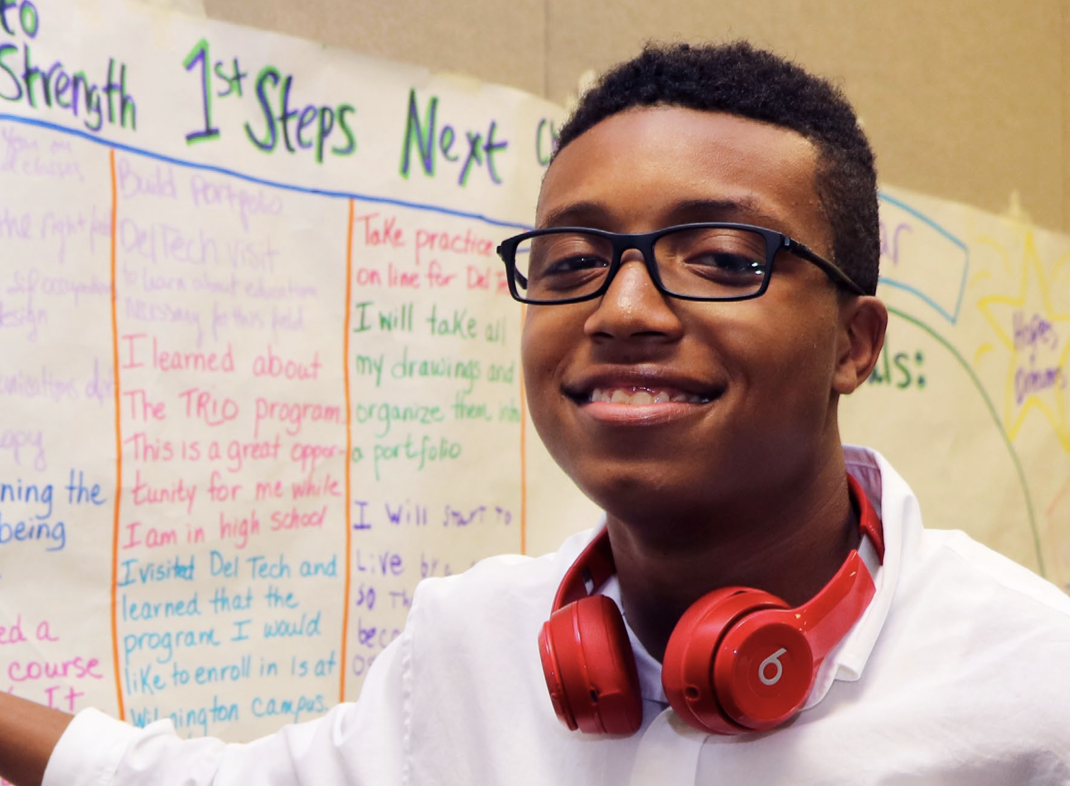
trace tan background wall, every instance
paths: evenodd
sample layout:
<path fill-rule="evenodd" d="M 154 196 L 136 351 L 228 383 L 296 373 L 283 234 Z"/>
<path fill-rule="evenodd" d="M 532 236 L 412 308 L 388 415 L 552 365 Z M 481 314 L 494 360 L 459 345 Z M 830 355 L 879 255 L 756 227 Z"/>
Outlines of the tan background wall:
<path fill-rule="evenodd" d="M 858 110 L 877 150 L 881 181 L 1000 212 L 1008 210 L 1017 191 L 1022 209 L 1040 226 L 1070 232 L 1070 0 L 1032 0 L 1027 4 L 1002 0 L 887 0 L 881 3 L 858 0 L 628 0 L 618 3 L 563 0 L 274 0 L 202 0 L 209 17 L 310 38 L 365 53 L 508 84 L 564 104 L 586 70 L 601 69 L 636 52 L 644 41 L 746 38 L 787 55 L 842 84 Z"/>

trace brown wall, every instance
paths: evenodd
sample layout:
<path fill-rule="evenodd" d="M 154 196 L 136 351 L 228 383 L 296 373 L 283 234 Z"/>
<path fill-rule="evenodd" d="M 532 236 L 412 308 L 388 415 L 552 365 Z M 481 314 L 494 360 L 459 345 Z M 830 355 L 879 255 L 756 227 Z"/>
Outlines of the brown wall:
<path fill-rule="evenodd" d="M 838 81 L 854 102 L 876 148 L 882 181 L 999 212 L 1006 212 L 1016 191 L 1023 209 L 1038 225 L 1070 232 L 1070 0 L 1033 0 L 1027 4 L 1000 0 L 721 0 L 627 0 L 615 4 L 562 0 L 332 0 L 204 0 L 206 11 L 213 18 L 279 31 L 438 70 L 458 71 L 566 102 L 584 72 L 601 69 L 636 52 L 644 40 L 752 39 Z"/>

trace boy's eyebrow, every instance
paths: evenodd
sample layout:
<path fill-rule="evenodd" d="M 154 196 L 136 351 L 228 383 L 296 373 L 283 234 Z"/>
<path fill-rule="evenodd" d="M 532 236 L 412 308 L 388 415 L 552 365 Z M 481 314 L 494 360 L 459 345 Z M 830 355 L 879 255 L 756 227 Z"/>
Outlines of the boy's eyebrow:
<path fill-rule="evenodd" d="M 560 226 L 587 226 L 605 222 L 609 216 L 609 211 L 603 206 L 596 202 L 577 202 L 565 205 L 547 212 L 542 221 L 537 223 L 537 228 L 546 228 Z"/>
<path fill-rule="evenodd" d="M 750 197 L 741 197 L 730 199 L 694 199 L 684 200 L 674 205 L 669 214 L 671 223 L 687 223 L 709 221 L 731 221 L 759 224 L 775 230 L 781 221 L 766 211 L 757 200 Z M 565 205 L 547 212 L 537 226 L 544 228 L 563 226 L 591 226 L 597 228 L 603 227 L 612 220 L 612 212 L 604 205 L 597 202 L 584 201 Z"/>
<path fill-rule="evenodd" d="M 725 220 L 764 225 L 779 224 L 781 220 L 766 211 L 758 200 L 752 197 L 744 196 L 735 198 L 719 200 L 713 199 L 699 199 L 682 201 L 673 208 L 672 215 L 682 220 L 697 221 Z"/>

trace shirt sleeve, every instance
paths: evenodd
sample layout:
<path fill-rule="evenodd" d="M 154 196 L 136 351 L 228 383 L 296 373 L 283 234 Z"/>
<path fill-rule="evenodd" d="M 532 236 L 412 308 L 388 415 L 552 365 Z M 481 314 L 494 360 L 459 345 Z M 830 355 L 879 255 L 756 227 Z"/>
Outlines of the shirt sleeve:
<path fill-rule="evenodd" d="M 274 734 L 242 745 L 211 738 L 179 739 L 170 720 L 158 721 L 142 729 L 114 719 L 91 708 L 78 714 L 64 733 L 47 766 L 42 786 L 247 786 L 252 783 L 262 786 L 369 786 L 380 784 L 396 786 L 406 780 L 403 771 L 407 743 L 407 706 L 405 679 L 410 650 L 409 637 L 406 632 L 379 655 L 367 676 L 358 702 L 340 704 L 319 719 L 287 726 Z"/>

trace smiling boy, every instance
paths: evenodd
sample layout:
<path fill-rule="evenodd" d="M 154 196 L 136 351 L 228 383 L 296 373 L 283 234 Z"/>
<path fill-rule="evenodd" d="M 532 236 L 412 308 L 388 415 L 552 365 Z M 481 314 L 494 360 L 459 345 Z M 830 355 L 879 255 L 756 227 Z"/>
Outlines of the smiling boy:
<path fill-rule="evenodd" d="M 916 499 L 879 454 L 840 446 L 837 401 L 864 382 L 880 354 L 888 313 L 875 295 L 879 253 L 874 158 L 847 102 L 829 84 L 770 54 L 736 45 L 652 48 L 603 77 L 566 125 L 540 194 L 534 231 L 505 241 L 501 247 L 515 297 L 528 303 L 521 351 L 530 412 L 549 451 L 581 489 L 605 510 L 605 525 L 569 539 L 555 556 L 490 558 L 461 576 L 421 583 L 404 633 L 374 664 L 358 702 L 246 746 L 176 738 L 165 723 L 139 731 L 87 710 L 74 720 L 3 697 L 0 751 L 8 774 L 34 784 L 59 736 L 46 784 L 684 784 L 1064 784 L 1070 782 L 1070 714 L 1064 666 L 1070 653 L 1070 601 L 1054 587 L 958 533 L 923 529 Z"/>
<path fill-rule="evenodd" d="M 836 397 L 849 393 L 868 376 L 882 344 L 887 311 L 875 297 L 843 295 L 820 268 L 789 253 L 779 253 L 762 296 L 739 301 L 688 302 L 658 292 L 639 254 L 629 249 L 605 294 L 595 301 L 529 309 L 523 337 L 524 369 L 533 420 L 550 452 L 582 490 L 605 510 L 627 619 L 649 652 L 660 658 L 673 623 L 695 599 L 722 584 L 761 587 L 795 605 L 813 596 L 829 579 L 858 540 L 858 526 L 851 528 L 846 476 L 836 422 Z M 728 115 L 670 106 L 628 110 L 605 119 L 562 149 L 544 181 L 537 217 L 539 227 L 571 225 L 634 233 L 699 222 L 734 222 L 770 228 L 818 249 L 830 248 L 829 228 L 813 185 L 817 156 L 815 146 L 793 131 Z"/>

